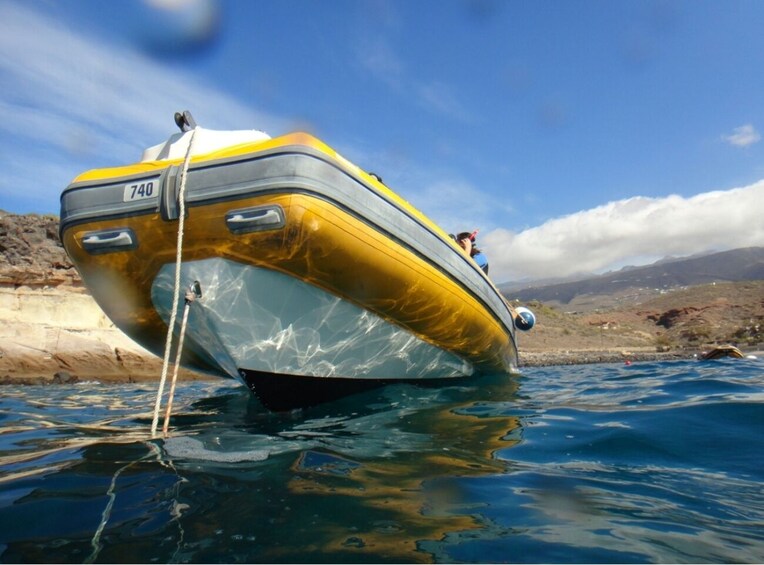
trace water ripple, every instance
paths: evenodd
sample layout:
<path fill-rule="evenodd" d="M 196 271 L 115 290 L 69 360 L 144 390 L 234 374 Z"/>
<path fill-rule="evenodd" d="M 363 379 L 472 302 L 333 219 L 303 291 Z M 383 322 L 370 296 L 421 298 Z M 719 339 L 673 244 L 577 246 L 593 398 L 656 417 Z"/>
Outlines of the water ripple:
<path fill-rule="evenodd" d="M 764 447 L 764 363 L 750 360 L 723 360 L 710 363 L 694 361 L 530 368 L 521 377 L 487 376 L 470 385 L 433 389 L 396 385 L 303 411 L 276 414 L 265 411 L 245 389 L 226 381 L 180 383 L 171 438 L 152 440 L 149 435 L 154 386 L 81 384 L 44 387 L 4 387 L 0 403 L 0 559 L 4 562 L 70 561 L 397 562 L 764 562 L 764 499 L 761 454 Z"/>

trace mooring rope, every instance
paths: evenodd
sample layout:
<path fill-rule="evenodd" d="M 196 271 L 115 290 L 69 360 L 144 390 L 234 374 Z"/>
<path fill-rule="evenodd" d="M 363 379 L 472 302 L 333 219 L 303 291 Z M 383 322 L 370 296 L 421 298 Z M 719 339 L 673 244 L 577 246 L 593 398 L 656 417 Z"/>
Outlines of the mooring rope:
<path fill-rule="evenodd" d="M 83 563 L 93 563 L 102 549 L 102 545 L 100 539 L 103 531 L 111 515 L 111 513 L 116 497 L 115 490 L 117 477 L 129 467 L 139 461 L 132 461 L 116 471 L 112 478 L 110 485 L 107 491 L 108 502 L 102 513 L 102 517 L 100 521 L 97 529 L 91 541 L 92 551 L 90 555 Z"/>
<path fill-rule="evenodd" d="M 84 563 L 94 563 L 100 552 L 103 547 L 101 540 L 102 534 L 110 518 L 116 498 L 116 485 L 118 477 L 127 469 L 136 464 L 146 460 L 152 455 L 161 456 L 156 446 L 150 444 L 150 452 L 136 460 L 131 461 L 119 468 L 113 475 L 108 489 L 106 493 L 108 500 L 102 514 L 101 520 L 91 541 L 92 553 L 85 559 Z"/>
<path fill-rule="evenodd" d="M 106 493 L 108 499 L 97 528 L 91 540 L 92 553 L 85 559 L 83 563 L 94 563 L 104 546 L 102 535 L 112 515 L 117 496 L 117 480 L 121 474 L 134 465 L 147 461 L 153 456 L 160 465 L 170 469 L 179 478 L 174 487 L 175 498 L 172 513 L 173 517 L 172 521 L 176 522 L 179 532 L 179 537 L 174 557 L 168 562 L 176 562 L 175 556 L 179 553 L 185 536 L 185 532 L 180 521 L 183 506 L 177 502 L 180 485 L 188 481 L 178 471 L 174 465 L 172 459 L 164 459 L 160 447 L 155 443 L 148 441 L 143 442 L 150 451 L 136 460 L 130 461 L 118 469 L 113 475 Z"/>
<path fill-rule="evenodd" d="M 172 380 L 167 402 L 165 417 L 163 427 L 163 434 L 166 436 L 168 432 L 170 418 L 172 409 L 173 401 L 183 345 L 190 307 L 192 302 L 197 298 L 192 285 L 186 292 L 184 310 L 178 342 Z"/>
<path fill-rule="evenodd" d="M 193 144 L 197 130 L 195 126 L 191 131 L 189 142 L 181 173 L 181 182 L 178 195 L 179 207 L 178 232 L 177 240 L 175 270 L 175 279 L 173 295 L 173 300 L 166 340 L 162 371 L 155 404 L 151 430 L 152 437 L 156 437 L 160 408 L 169 365 L 169 360 L 180 295 L 180 269 L 182 261 L 182 250 L 184 231 L 185 209 L 185 190 L 188 170 L 191 158 Z M 179 343 L 177 358 L 181 352 Z"/>

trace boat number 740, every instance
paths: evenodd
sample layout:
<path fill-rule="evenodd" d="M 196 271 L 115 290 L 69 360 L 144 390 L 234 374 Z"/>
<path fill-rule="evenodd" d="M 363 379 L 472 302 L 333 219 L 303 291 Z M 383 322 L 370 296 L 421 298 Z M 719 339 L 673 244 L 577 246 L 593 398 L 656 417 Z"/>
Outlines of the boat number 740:
<path fill-rule="evenodd" d="M 152 179 L 134 183 L 126 184 L 124 188 L 123 199 L 124 202 L 132 201 L 157 197 L 158 193 L 158 179 Z"/>

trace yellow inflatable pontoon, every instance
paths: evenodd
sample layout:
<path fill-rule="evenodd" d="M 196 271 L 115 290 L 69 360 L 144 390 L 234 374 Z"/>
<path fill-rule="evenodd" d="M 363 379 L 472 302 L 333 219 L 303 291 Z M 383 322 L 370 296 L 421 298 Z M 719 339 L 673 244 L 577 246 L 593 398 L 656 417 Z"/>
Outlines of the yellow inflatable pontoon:
<path fill-rule="evenodd" d="M 182 130 L 164 143 L 147 150 L 142 161 L 133 165 L 89 171 L 76 178 L 61 194 L 61 240 L 96 301 L 119 328 L 147 349 L 162 356 L 176 288 L 194 288 L 199 297 L 189 304 L 182 361 L 187 367 L 241 380 L 270 408 L 281 409 L 307 405 L 388 382 L 418 382 L 469 377 L 479 373 L 516 371 L 515 316 L 493 284 L 442 230 L 379 181 L 309 134 L 295 133 L 272 139 L 258 131 L 219 132 L 195 127 L 187 113 L 175 117 Z M 176 280 L 176 243 L 182 237 L 182 259 Z M 182 195 L 185 211 L 183 232 L 178 233 Z M 180 327 L 184 305 L 181 297 L 175 331 Z"/>

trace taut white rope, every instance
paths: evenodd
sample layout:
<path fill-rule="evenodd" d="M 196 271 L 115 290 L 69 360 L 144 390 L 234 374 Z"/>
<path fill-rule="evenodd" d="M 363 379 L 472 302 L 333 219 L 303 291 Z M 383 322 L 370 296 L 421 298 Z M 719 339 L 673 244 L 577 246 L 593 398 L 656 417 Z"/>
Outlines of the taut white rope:
<path fill-rule="evenodd" d="M 167 402 L 163 428 L 163 435 L 167 435 L 168 431 L 178 373 L 183 346 L 185 332 L 191 303 L 195 300 L 196 295 L 192 287 L 186 291 L 184 310 L 178 342 L 175 362 L 173 370 L 173 376 Z"/>
<path fill-rule="evenodd" d="M 182 261 L 182 248 L 184 232 L 185 208 L 185 190 L 188 170 L 192 153 L 192 149 L 197 128 L 193 128 L 191 132 L 191 136 L 181 172 L 181 182 L 178 196 L 179 206 L 178 233 L 177 240 L 175 270 L 175 280 L 173 296 L 173 301 L 167 333 L 161 378 L 157 394 L 151 429 L 152 437 L 156 437 L 160 407 L 167 375 L 170 354 L 179 301 L 180 289 L 180 269 Z M 180 354 L 180 343 L 178 349 L 178 359 Z"/>

